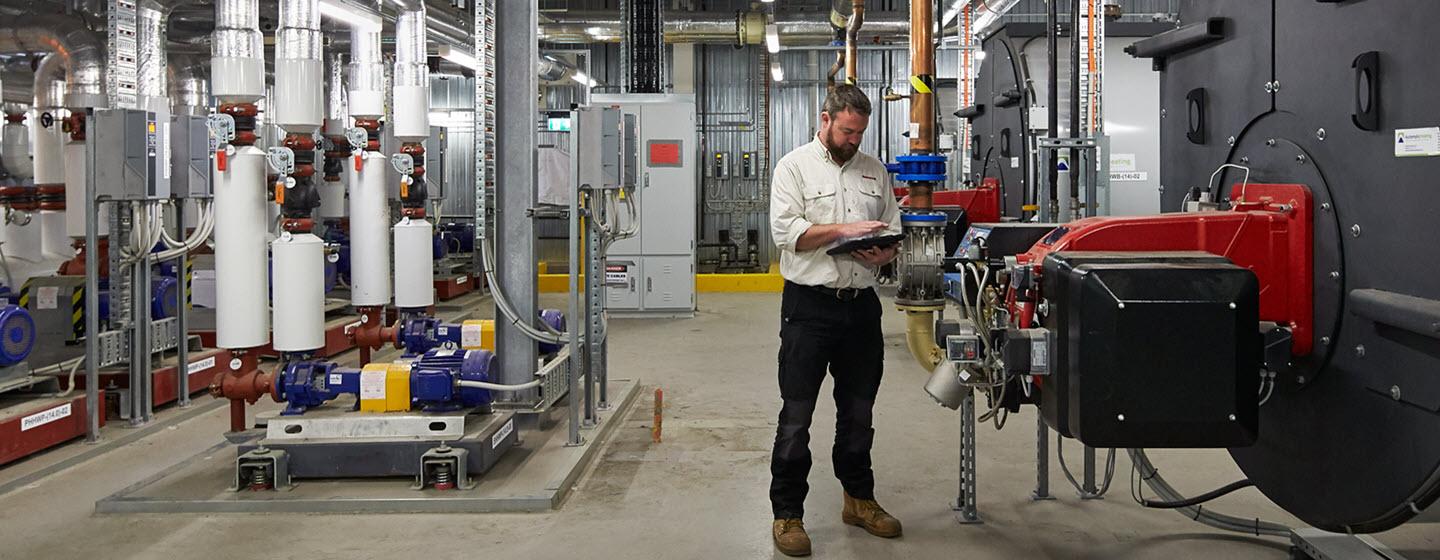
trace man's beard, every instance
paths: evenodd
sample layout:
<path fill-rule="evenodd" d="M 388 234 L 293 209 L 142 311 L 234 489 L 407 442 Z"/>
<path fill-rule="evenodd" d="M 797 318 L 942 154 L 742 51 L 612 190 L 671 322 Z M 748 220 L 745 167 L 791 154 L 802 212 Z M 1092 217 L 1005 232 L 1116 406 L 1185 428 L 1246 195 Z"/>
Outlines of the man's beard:
<path fill-rule="evenodd" d="M 858 146 L 851 146 L 836 142 L 831 138 L 827 137 L 824 143 L 833 160 L 840 162 L 847 162 L 857 154 L 858 150 Z"/>

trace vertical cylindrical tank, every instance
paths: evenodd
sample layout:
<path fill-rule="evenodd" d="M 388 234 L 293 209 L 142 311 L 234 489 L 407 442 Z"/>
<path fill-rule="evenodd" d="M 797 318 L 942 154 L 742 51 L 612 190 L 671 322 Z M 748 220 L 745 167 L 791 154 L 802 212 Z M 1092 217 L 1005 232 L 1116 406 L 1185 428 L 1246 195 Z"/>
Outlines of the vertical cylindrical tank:
<path fill-rule="evenodd" d="M 351 288 L 352 306 L 375 306 L 388 304 L 391 298 L 389 208 L 385 181 L 388 163 L 384 155 L 378 152 L 365 152 L 361 170 L 350 174 L 350 196 Z"/>
<path fill-rule="evenodd" d="M 215 257 L 215 270 L 217 281 L 217 345 L 222 348 L 239 349 L 262 346 L 269 341 L 270 315 L 265 304 L 269 299 L 269 277 L 267 263 L 267 231 L 269 204 L 265 193 L 266 153 L 253 146 L 239 146 L 228 158 L 227 171 L 214 170 L 214 203 L 216 210 L 214 229 Z"/>
<path fill-rule="evenodd" d="M 395 306 L 402 309 L 426 308 L 434 304 L 432 244 L 433 226 L 425 219 L 413 219 L 406 217 L 394 226 L 395 241 L 394 250 L 395 276 Z"/>
<path fill-rule="evenodd" d="M 324 317 L 324 243 L 314 234 L 285 232 L 271 244 L 274 274 L 276 281 L 272 291 L 274 349 L 281 352 L 303 352 L 323 348 L 325 340 Z"/>

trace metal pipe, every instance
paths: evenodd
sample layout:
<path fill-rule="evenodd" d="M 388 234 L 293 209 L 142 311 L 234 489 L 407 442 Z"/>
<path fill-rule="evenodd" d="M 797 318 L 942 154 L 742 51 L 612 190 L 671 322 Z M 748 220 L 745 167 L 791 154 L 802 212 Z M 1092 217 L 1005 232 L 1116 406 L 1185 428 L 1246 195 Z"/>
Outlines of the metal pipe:
<path fill-rule="evenodd" d="M 423 2 L 415 1 L 404 6 L 396 21 L 395 60 L 393 70 L 393 105 L 395 138 L 403 141 L 420 142 L 429 136 L 428 110 L 429 106 L 429 83 L 426 48 L 427 26 L 425 6 Z"/>
<path fill-rule="evenodd" d="M 168 88 L 174 114 L 183 114 L 202 116 L 208 114 L 210 90 L 209 60 L 204 57 L 191 54 L 180 54 L 172 53 L 167 55 Z"/>
<path fill-rule="evenodd" d="M 167 86 L 167 75 L 168 71 L 165 32 L 165 24 L 166 12 L 158 2 L 144 1 L 136 5 L 136 50 L 138 57 L 136 65 L 137 100 L 140 108 L 152 111 L 169 108 L 169 92 Z"/>
<path fill-rule="evenodd" d="M 1081 48 L 1080 33 L 1081 27 L 1080 0 L 1071 0 L 1070 31 L 1070 125 L 1068 136 L 1081 137 L 1080 76 L 1080 56 Z M 1080 216 L 1079 198 L 1080 194 L 1080 157 L 1077 151 L 1071 149 L 1071 170 L 1069 177 L 1071 214 L 1075 219 Z"/>
<path fill-rule="evenodd" d="M 212 93 L 220 103 L 252 103 L 263 97 L 265 92 L 265 65 L 263 59 L 263 38 L 260 31 L 258 0 L 215 0 L 215 25 L 211 46 Z"/>
<path fill-rule="evenodd" d="M 759 44 L 764 41 L 765 16 L 759 12 L 688 12 L 667 16 L 664 22 L 664 40 L 669 43 Z M 551 21 L 539 25 L 540 40 L 544 42 L 578 44 L 601 43 L 619 43 L 623 36 L 623 20 L 617 12 L 576 10 L 552 15 Z M 815 13 L 776 14 L 775 23 L 783 44 L 790 45 L 807 45 L 826 44 L 834 39 L 834 27 L 830 21 L 815 18 Z M 897 40 L 906 38 L 910 32 L 910 24 L 904 13 L 873 13 L 866 16 L 864 34 L 859 36 L 862 42 L 870 40 Z"/>
<path fill-rule="evenodd" d="M 351 28 L 350 60 L 348 81 L 349 93 L 349 106 L 351 117 L 377 119 L 384 115 L 384 68 L 381 58 L 381 33 L 379 29 L 356 27 Z"/>
<path fill-rule="evenodd" d="M 55 15 L 38 14 L 28 16 L 0 29 L 0 52 L 49 52 L 59 54 L 64 60 L 67 88 L 65 106 L 72 108 L 103 107 L 107 104 L 105 93 L 105 60 L 103 40 L 77 19 Z"/>
<path fill-rule="evenodd" d="M 911 136 L 909 140 L 911 154 L 929 155 L 935 152 L 934 126 L 935 120 L 934 94 L 935 50 L 933 34 L 934 30 L 934 5 L 928 1 L 911 1 L 911 31 L 909 40 L 910 50 L 912 91 L 910 98 L 910 116 Z M 910 185 L 910 209 L 917 211 L 927 211 L 931 209 L 931 184 L 917 182 Z"/>
<path fill-rule="evenodd" d="M 66 89 L 64 60 L 63 56 L 57 53 L 50 53 L 41 58 L 40 62 L 35 71 L 32 85 L 33 91 L 33 107 L 39 111 L 63 108 Z"/>
<path fill-rule="evenodd" d="M 858 34 L 865 20 L 865 9 L 864 0 L 853 0 L 851 13 L 846 26 L 845 56 L 846 80 L 847 84 L 855 84 L 858 80 Z"/>
<path fill-rule="evenodd" d="M 1047 89 L 1048 105 L 1048 126 L 1047 131 L 1050 137 L 1058 137 L 1058 106 L 1059 102 L 1058 89 L 1058 0 L 1047 0 L 1047 35 L 1048 85 Z M 1049 207 L 1046 211 L 1046 219 L 1053 220 L 1058 219 L 1059 194 L 1058 187 L 1058 149 L 1050 147 L 1048 162 Z"/>

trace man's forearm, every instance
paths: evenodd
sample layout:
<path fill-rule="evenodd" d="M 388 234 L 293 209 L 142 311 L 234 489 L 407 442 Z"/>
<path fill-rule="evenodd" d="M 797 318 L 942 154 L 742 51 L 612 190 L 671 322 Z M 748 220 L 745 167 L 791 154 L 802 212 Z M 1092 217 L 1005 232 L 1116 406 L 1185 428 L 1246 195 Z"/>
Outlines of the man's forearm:
<path fill-rule="evenodd" d="M 841 237 L 842 224 L 813 224 L 796 240 L 795 247 L 796 252 L 810 251 L 826 246 Z"/>

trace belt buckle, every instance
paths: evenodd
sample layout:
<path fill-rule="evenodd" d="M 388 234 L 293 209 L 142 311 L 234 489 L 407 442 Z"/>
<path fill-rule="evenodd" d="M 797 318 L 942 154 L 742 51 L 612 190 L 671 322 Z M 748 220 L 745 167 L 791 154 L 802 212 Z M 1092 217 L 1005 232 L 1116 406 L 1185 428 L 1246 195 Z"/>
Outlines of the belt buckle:
<path fill-rule="evenodd" d="M 842 288 L 834 290 L 837 298 L 842 301 L 850 301 L 858 297 L 858 289 L 854 288 Z"/>

